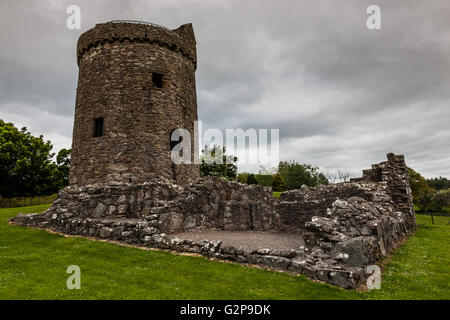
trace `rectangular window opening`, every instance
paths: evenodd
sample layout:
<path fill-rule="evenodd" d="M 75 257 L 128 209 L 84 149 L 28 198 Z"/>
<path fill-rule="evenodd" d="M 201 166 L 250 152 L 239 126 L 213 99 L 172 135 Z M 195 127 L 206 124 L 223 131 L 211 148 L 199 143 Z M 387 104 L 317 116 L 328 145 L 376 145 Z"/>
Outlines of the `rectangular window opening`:
<path fill-rule="evenodd" d="M 103 136 L 104 118 L 95 118 L 94 121 L 94 137 L 99 137 Z"/>
<path fill-rule="evenodd" d="M 152 73 L 152 81 L 154 86 L 158 88 L 163 88 L 163 75 L 159 73 Z"/>

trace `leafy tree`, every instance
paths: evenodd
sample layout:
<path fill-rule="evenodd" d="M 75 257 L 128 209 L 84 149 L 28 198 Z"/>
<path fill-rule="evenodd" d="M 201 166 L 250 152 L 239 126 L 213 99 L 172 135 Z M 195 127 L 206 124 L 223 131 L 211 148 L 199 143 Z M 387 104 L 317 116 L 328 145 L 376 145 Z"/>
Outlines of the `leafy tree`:
<path fill-rule="evenodd" d="M 254 184 L 258 184 L 258 183 L 254 174 L 249 174 L 247 178 L 247 179 L 246 183 L 250 185 Z"/>
<path fill-rule="evenodd" d="M 433 194 L 431 204 L 429 209 L 432 211 L 437 212 L 446 213 L 450 213 L 450 189 L 443 189 L 445 190 L 440 190 L 436 192 Z"/>
<path fill-rule="evenodd" d="M 61 188 L 68 185 L 69 172 L 70 166 L 70 154 L 71 150 L 69 149 L 61 149 L 58 153 L 56 158 L 57 168 L 56 176 L 55 178 L 58 186 Z"/>
<path fill-rule="evenodd" d="M 317 186 L 321 184 L 328 184 L 328 181 L 323 174 L 318 171 L 319 169 L 318 167 L 307 164 L 301 164 L 295 161 L 291 161 L 287 162 L 280 162 L 278 168 L 278 172 L 282 178 L 285 184 L 287 190 L 297 189 L 300 188 L 304 185 L 311 187 Z"/>
<path fill-rule="evenodd" d="M 222 146 L 222 147 L 215 145 L 211 148 L 207 145 L 203 151 L 202 149 L 202 157 L 200 167 L 200 171 L 201 175 L 206 176 L 218 176 L 228 180 L 235 180 L 237 176 L 237 168 L 236 163 L 238 159 L 234 156 L 226 155 L 226 146 Z"/>
<path fill-rule="evenodd" d="M 281 192 L 285 190 L 285 184 L 280 174 L 279 175 L 278 173 L 273 176 L 272 189 L 272 190 L 277 192 Z"/>
<path fill-rule="evenodd" d="M 425 211 L 429 210 L 431 205 L 433 196 L 436 191 L 430 187 L 424 177 L 414 170 L 408 167 L 409 175 L 409 181 L 413 197 L 413 202 L 421 211 Z"/>
<path fill-rule="evenodd" d="M 50 141 L 44 141 L 43 136 L 33 137 L 26 127 L 19 130 L 11 123 L 7 123 L 0 119 L 0 193 L 3 197 L 24 196 L 44 195 L 55 191 L 54 176 L 56 168 L 51 159 L 54 155 L 51 151 L 53 147 Z"/>

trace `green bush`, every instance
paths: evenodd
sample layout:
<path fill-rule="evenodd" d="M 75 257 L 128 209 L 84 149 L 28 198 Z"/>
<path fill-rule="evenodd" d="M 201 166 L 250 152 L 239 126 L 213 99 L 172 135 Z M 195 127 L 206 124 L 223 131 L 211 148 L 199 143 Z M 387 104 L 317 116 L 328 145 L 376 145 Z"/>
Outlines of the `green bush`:
<path fill-rule="evenodd" d="M 269 175 L 257 174 L 259 175 L 255 175 L 255 177 L 258 183 L 258 185 L 269 187 L 271 187 L 274 179 L 273 175 Z"/>
<path fill-rule="evenodd" d="M 285 184 L 280 174 L 277 173 L 273 178 L 272 189 L 275 192 L 281 192 L 285 190 Z"/>
<path fill-rule="evenodd" d="M 241 183 L 247 183 L 247 179 L 249 175 L 249 173 L 245 172 L 241 173 L 239 173 L 237 177 L 237 181 Z"/>
<path fill-rule="evenodd" d="M 285 184 L 287 190 L 298 189 L 305 185 L 309 187 L 315 187 L 321 184 L 328 184 L 328 181 L 323 174 L 319 172 L 319 168 L 308 164 L 303 164 L 293 161 L 279 163 L 278 172 L 281 176 Z"/>
<path fill-rule="evenodd" d="M 253 184 L 258 184 L 257 180 L 256 179 L 254 174 L 249 174 L 247 178 L 247 179 L 246 183 L 250 185 Z"/>

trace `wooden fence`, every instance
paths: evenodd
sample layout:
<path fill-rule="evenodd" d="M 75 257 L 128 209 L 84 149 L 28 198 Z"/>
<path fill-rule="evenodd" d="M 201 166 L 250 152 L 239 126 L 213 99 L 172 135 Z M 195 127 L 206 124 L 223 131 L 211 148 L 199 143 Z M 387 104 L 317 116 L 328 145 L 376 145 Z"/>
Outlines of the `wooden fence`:
<path fill-rule="evenodd" d="M 0 208 L 10 208 L 28 206 L 39 205 L 44 204 L 48 204 L 53 202 L 57 196 L 57 194 L 53 194 L 46 196 L 26 197 L 4 198 L 0 198 Z"/>

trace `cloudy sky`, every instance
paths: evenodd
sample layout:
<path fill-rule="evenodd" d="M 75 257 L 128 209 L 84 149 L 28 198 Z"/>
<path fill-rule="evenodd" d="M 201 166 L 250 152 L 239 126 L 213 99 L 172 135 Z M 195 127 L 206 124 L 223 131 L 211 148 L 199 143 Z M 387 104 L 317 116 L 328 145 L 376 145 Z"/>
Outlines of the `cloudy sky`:
<path fill-rule="evenodd" d="M 42 134 L 54 143 L 55 150 L 70 148 L 77 81 L 76 44 L 78 37 L 97 23 L 117 19 L 131 19 L 153 22 L 172 28 L 188 22 L 193 23 L 197 41 L 198 58 L 197 81 L 199 117 L 205 128 L 280 128 L 280 160 L 296 160 L 328 168 L 348 168 L 358 175 L 360 170 L 385 159 L 386 152 L 404 153 L 408 164 L 427 177 L 443 175 L 450 177 L 450 3 L 446 0 L 382 0 L 292 0 L 288 1 L 248 0 L 173 0 L 112 1 L 100 0 L 79 1 L 49 0 L 1 0 L 0 5 L 0 118 L 28 128 L 34 135 Z M 373 3 L 381 7 L 381 30 L 370 30 L 366 27 L 367 7 Z M 73 3 L 81 8 L 81 30 L 66 29 L 67 7 Z"/>

